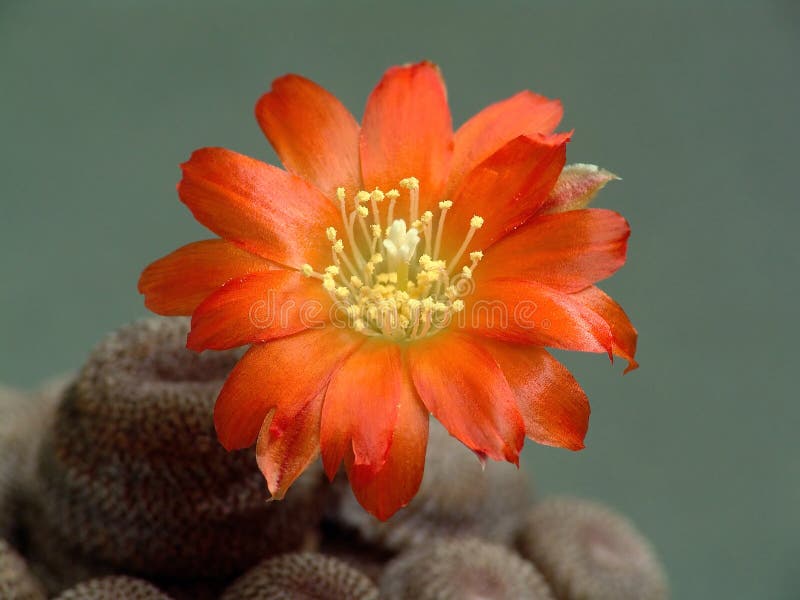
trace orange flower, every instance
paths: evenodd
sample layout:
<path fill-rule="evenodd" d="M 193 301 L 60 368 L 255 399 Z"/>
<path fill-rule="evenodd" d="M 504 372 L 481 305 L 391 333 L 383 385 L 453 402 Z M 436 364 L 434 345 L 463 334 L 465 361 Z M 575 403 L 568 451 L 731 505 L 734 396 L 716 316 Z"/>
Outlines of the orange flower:
<path fill-rule="evenodd" d="M 221 238 L 192 243 L 149 265 L 138 283 L 149 309 L 164 315 L 193 315 L 187 346 L 196 351 L 251 345 L 230 375 L 218 399 L 214 416 L 220 442 L 231 451 L 257 444 L 257 460 L 274 498 L 280 498 L 320 451 L 326 473 L 333 478 L 343 461 L 358 500 L 379 519 L 386 519 L 414 497 L 422 477 L 430 413 L 478 456 L 517 463 L 526 436 L 540 443 L 576 450 L 582 448 L 590 411 L 587 398 L 573 376 L 542 347 L 615 354 L 635 368 L 636 332 L 620 307 L 593 284 L 613 274 L 625 261 L 629 224 L 613 211 L 584 208 L 597 191 L 615 176 L 589 165 L 563 166 L 569 134 L 553 133 L 562 115 L 561 103 L 526 91 L 484 109 L 453 133 L 443 79 L 433 63 L 391 67 L 368 98 L 361 127 L 336 97 L 309 80 L 291 74 L 277 80 L 256 106 L 257 119 L 287 171 L 221 148 L 198 149 L 184 165 L 178 194 L 198 220 Z"/>

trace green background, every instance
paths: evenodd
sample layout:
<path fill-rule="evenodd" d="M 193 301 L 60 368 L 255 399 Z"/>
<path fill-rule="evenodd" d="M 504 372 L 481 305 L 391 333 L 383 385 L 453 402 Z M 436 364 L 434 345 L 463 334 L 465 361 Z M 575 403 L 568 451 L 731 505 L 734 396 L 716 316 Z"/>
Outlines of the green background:
<path fill-rule="evenodd" d="M 592 398 L 593 414 L 586 450 L 577 454 L 529 446 L 522 461 L 543 493 L 568 492 L 604 500 L 629 515 L 654 542 L 670 573 L 675 599 L 800 598 L 800 479 L 797 324 L 798 276 L 798 138 L 800 11 L 794 0 L 743 3 L 541 2 L 248 3 L 186 2 L 29 2 L 4 0 L 0 12 L 0 380 L 23 387 L 79 366 L 90 347 L 108 330 L 146 313 L 134 286 L 139 272 L 150 260 L 205 234 L 175 197 L 178 166 L 194 148 L 217 144 L 272 161 L 274 156 L 252 118 L 254 102 L 275 77 L 294 70 L 332 89 L 358 116 L 371 88 L 388 65 L 431 58 L 444 68 L 456 125 L 490 102 L 527 87 L 565 101 L 565 128 L 575 128 L 569 161 L 597 163 L 622 175 L 596 202 L 624 213 L 633 226 L 628 265 L 604 286 L 625 306 L 640 331 L 640 370 L 625 377 L 600 356 L 572 355 L 564 357 Z"/>

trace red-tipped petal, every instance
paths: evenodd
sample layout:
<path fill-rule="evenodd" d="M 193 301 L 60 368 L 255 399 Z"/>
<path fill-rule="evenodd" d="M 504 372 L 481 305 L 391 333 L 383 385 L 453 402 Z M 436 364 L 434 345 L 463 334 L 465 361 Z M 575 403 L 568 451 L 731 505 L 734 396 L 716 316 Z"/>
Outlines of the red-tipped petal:
<path fill-rule="evenodd" d="M 547 200 L 541 208 L 541 212 L 546 213 L 561 212 L 585 208 L 602 188 L 610 181 L 619 178 L 614 174 L 590 164 L 574 164 L 565 166 Z"/>
<path fill-rule="evenodd" d="M 231 372 L 216 402 L 214 415 L 217 434 L 220 442 L 228 450 L 246 448 L 254 443 L 264 420 L 272 409 L 276 411 L 271 422 L 271 428 L 277 437 L 292 432 L 294 415 L 299 414 L 323 392 L 332 373 L 362 340 L 348 331 L 327 327 L 305 332 L 251 347 Z M 275 463 L 276 476 L 267 478 L 277 490 L 281 488 L 280 482 L 285 479 L 286 466 L 280 460 Z M 292 459 L 287 453 L 286 460 Z"/>
<path fill-rule="evenodd" d="M 457 333 L 441 333 L 426 340 L 416 342 L 408 347 L 408 362 L 412 378 L 420 397 L 430 412 L 457 438 L 474 451 L 495 459 L 517 463 L 519 454 L 524 442 L 524 424 L 511 389 L 502 372 L 490 354 L 473 337 Z"/>
<path fill-rule="evenodd" d="M 389 452 L 385 463 L 377 473 L 373 473 L 369 468 L 352 464 L 351 455 L 346 455 L 345 459 L 348 467 L 348 474 L 355 496 L 364 508 L 380 520 L 386 520 L 398 510 L 408 504 L 418 491 L 423 475 L 428 435 L 429 413 L 418 397 L 407 373 L 403 379 L 403 390 L 399 400 L 397 418 Z"/>
<path fill-rule="evenodd" d="M 476 290 L 468 297 L 465 311 L 466 327 L 477 334 L 506 341 L 571 350 L 612 354 L 612 335 L 610 327 L 602 317 L 588 307 L 578 298 L 528 280 L 509 278 L 477 281 Z"/>
<path fill-rule="evenodd" d="M 578 383 L 565 367 L 542 348 L 489 340 L 487 347 L 505 375 L 515 394 L 518 407 L 524 420 L 527 436 L 538 443 L 575 450 L 582 449 L 589 422 L 590 408 L 587 396 Z"/>
<path fill-rule="evenodd" d="M 273 81 L 271 91 L 262 96 L 255 108 L 256 117 L 263 131 L 288 170 L 313 183 L 330 198 L 334 198 L 336 188 L 340 185 L 353 192 L 360 190 L 359 146 L 359 126 L 353 116 L 335 96 L 317 84 L 298 75 L 290 74 Z"/>
<path fill-rule="evenodd" d="M 628 365 L 623 373 L 627 373 L 638 368 L 639 364 L 635 359 L 638 335 L 637 331 L 620 305 L 597 287 L 590 287 L 572 295 L 572 296 L 601 316 L 610 326 L 613 338 L 613 353 L 627 361 Z"/>
<path fill-rule="evenodd" d="M 576 292 L 612 275 L 625 263 L 628 238 L 631 232 L 627 221 L 618 213 L 603 209 L 584 209 L 555 214 L 537 216 L 493 246 L 485 255 L 479 269 L 481 278 L 491 278 L 492 274 L 505 275 L 531 280 L 567 292 Z"/>
<path fill-rule="evenodd" d="M 454 137 L 454 152 L 450 180 L 450 189 L 457 187 L 466 174 L 508 142 L 521 135 L 548 134 L 552 133 L 562 118 L 563 112 L 561 104 L 558 100 L 552 100 L 528 91 L 523 91 L 509 98 L 491 105 L 476 114 L 459 128 Z"/>
<path fill-rule="evenodd" d="M 180 198 L 192 212 L 197 220 L 219 236 L 234 242 L 251 252 L 273 261 L 296 268 L 305 264 L 327 264 L 330 256 L 330 245 L 325 236 L 326 227 L 339 225 L 341 219 L 335 205 L 313 186 L 299 177 L 262 162 L 222 148 L 205 148 L 194 152 L 189 160 L 182 165 L 183 177 L 178 187 Z"/>
<path fill-rule="evenodd" d="M 187 348 L 197 351 L 209 349 L 219 350 L 256 343 L 290 335 L 309 328 L 323 326 L 329 319 L 330 300 L 318 280 L 307 278 L 298 272 L 285 270 L 274 270 L 266 272 L 253 274 L 229 282 L 204 300 L 193 313 L 190 333 L 187 340 Z"/>
<path fill-rule="evenodd" d="M 272 425 L 275 415 L 269 415 L 264 421 L 258 436 L 256 448 L 256 457 L 259 468 L 264 476 L 273 499 L 282 500 L 290 486 L 319 454 L 319 432 L 323 393 L 321 391 L 317 396 L 304 404 L 291 416 L 291 424 L 280 436 L 272 432 Z"/>
<path fill-rule="evenodd" d="M 448 251 L 454 251 L 467 234 L 472 216 L 477 215 L 485 219 L 483 227 L 476 231 L 470 248 L 484 250 L 507 233 L 518 227 L 535 214 L 552 189 L 566 160 L 566 145 L 569 139 L 569 133 L 549 136 L 519 137 L 510 141 L 468 173 L 453 196 L 453 205 L 447 216 Z"/>
<path fill-rule="evenodd" d="M 258 256 L 251 254 L 224 240 L 215 239 L 195 242 L 184 246 L 150 264 L 143 272 L 139 280 L 138 289 L 145 297 L 145 305 L 153 312 L 164 315 L 190 315 L 203 300 L 228 281 L 255 272 L 262 272 L 275 268 L 274 264 Z"/>
<path fill-rule="evenodd" d="M 362 125 L 360 149 L 363 180 L 366 190 L 378 186 L 385 191 L 397 187 L 401 179 L 414 176 L 420 180 L 420 210 L 424 211 L 442 198 L 451 162 L 453 138 L 451 120 L 445 86 L 438 68 L 429 61 L 416 64 L 390 68 L 370 95 L 366 106 Z"/>
<path fill-rule="evenodd" d="M 354 463 L 374 474 L 385 464 L 397 418 L 398 405 L 402 398 L 403 367 L 399 349 L 395 343 L 370 338 L 333 374 L 327 390 L 323 406 L 321 429 L 322 460 L 327 475 L 333 479 L 345 455 L 352 450 Z"/>

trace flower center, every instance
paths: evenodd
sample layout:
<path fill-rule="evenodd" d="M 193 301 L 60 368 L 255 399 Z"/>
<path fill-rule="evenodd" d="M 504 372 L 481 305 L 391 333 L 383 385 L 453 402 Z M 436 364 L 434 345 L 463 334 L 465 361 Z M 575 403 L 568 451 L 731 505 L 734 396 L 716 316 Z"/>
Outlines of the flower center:
<path fill-rule="evenodd" d="M 483 256 L 481 251 L 473 251 L 468 255 L 471 262 L 453 276 L 476 231 L 483 226 L 483 218 L 474 215 L 470 221 L 470 228 L 458 250 L 449 258 L 440 257 L 446 214 L 453 204 L 449 199 L 438 203 L 440 211 L 436 219 L 430 210 L 419 216 L 419 181 L 411 176 L 399 182 L 401 188 L 408 190 L 408 220 L 394 216 L 401 193 L 396 189 L 357 192 L 352 200 L 352 210 L 348 211 L 345 188 L 337 188 L 337 195 L 345 230 L 346 244 L 334 227 L 327 227 L 326 236 L 331 245 L 332 263 L 319 273 L 310 265 L 304 264 L 301 271 L 308 277 L 318 278 L 337 306 L 342 308 L 352 328 L 368 336 L 381 336 L 398 341 L 419 339 L 432 335 L 447 326 L 456 314 L 464 310 L 463 296 L 471 290 L 470 282 L 474 270 Z M 382 205 L 388 202 L 386 228 L 382 222 Z"/>

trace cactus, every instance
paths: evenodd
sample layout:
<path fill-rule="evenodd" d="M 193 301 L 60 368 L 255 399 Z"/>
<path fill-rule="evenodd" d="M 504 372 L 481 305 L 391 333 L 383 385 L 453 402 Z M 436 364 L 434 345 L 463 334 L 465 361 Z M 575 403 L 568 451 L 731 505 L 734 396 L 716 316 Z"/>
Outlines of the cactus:
<path fill-rule="evenodd" d="M 521 553 L 536 564 L 547 577 L 562 600 L 664 600 L 668 596 L 666 580 L 663 570 L 650 545 L 629 520 L 603 505 L 585 500 L 570 498 L 551 498 L 543 501 L 531 508 L 520 533 L 519 548 Z"/>
<path fill-rule="evenodd" d="M 395 559 L 387 566 L 380 583 L 381 597 L 387 600 L 462 600 L 468 598 L 479 598 L 483 600 L 555 600 L 542 575 L 530 564 L 505 547 L 476 539 L 452 539 L 412 547 Z"/>
<path fill-rule="evenodd" d="M 261 563 L 240 578 L 223 593 L 221 600 L 285 600 L 302 598 L 317 599 L 378 600 L 378 590 L 368 577 L 338 559 L 314 553 L 295 553 L 269 559 Z"/>

